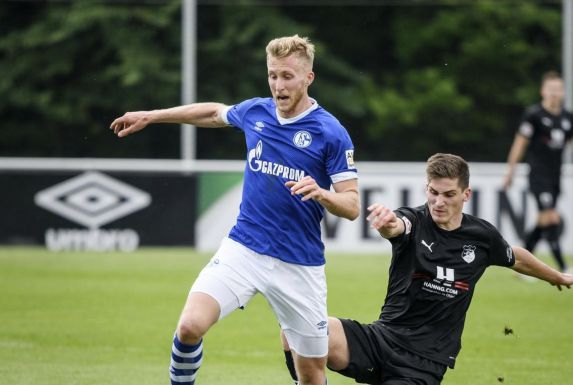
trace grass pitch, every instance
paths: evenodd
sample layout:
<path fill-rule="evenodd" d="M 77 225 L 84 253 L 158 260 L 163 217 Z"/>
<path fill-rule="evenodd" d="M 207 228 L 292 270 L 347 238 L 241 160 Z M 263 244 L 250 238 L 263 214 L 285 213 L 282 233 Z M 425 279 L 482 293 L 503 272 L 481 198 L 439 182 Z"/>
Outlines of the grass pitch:
<path fill-rule="evenodd" d="M 168 371 L 171 340 L 179 314 L 194 278 L 210 256 L 187 249 L 143 249 L 131 254 L 111 253 L 52 253 L 40 248 L 19 248 L 0 248 L 0 385 L 7 385 L 146 385 L 169 384 Z M 480 282 L 467 318 L 462 350 L 458 358 L 456 369 L 447 372 L 443 385 L 465 384 L 560 385 L 573 383 L 573 290 L 561 292 L 543 282 L 526 282 L 516 279 L 509 269 L 491 267 Z M 222 385 L 233 384 L 268 385 L 291 384 L 280 346 L 278 325 L 269 307 L 261 296 L 257 296 L 244 311 L 237 311 L 213 327 L 206 338 L 204 361 L 196 384 Z M 377 318 L 385 293 L 389 257 L 381 255 L 350 255 L 328 254 L 329 314 L 370 322 Z M 329 372 L 329 385 L 354 384 L 353 380 Z M 513 334 L 503 333 L 510 328 Z"/>

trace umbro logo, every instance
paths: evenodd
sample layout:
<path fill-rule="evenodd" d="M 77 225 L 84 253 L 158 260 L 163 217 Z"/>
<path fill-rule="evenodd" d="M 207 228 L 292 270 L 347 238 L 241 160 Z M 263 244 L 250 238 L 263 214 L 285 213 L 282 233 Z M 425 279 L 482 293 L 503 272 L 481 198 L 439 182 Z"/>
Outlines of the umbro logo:
<path fill-rule="evenodd" d="M 265 127 L 263 122 L 259 121 L 257 121 L 254 126 L 253 128 L 257 131 L 261 132 L 263 129 Z"/>
<path fill-rule="evenodd" d="M 63 217 L 92 229 L 96 229 L 103 225 L 147 207 L 151 202 L 151 198 L 148 193 L 101 173 L 92 171 L 87 172 L 41 191 L 35 195 L 35 203 L 39 206 Z"/>
<path fill-rule="evenodd" d="M 422 239 L 421 244 L 424 246 L 428 248 L 430 252 L 434 252 L 432 251 L 432 247 L 434 243 L 433 241 L 432 243 L 428 245 L 424 239 L 423 241 Z"/>

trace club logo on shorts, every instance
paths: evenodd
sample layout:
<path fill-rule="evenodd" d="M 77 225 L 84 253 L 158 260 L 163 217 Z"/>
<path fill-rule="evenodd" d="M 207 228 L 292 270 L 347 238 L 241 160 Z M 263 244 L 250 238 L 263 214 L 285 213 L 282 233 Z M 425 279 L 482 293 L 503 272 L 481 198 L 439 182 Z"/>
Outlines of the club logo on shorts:
<path fill-rule="evenodd" d="M 301 148 L 305 148 L 309 146 L 312 142 L 312 137 L 310 133 L 306 131 L 300 131 L 296 132 L 293 138 L 293 142 L 297 147 Z"/>
<path fill-rule="evenodd" d="M 465 262 L 470 263 L 474 261 L 475 259 L 475 254 L 476 246 L 472 245 L 464 245 L 463 248 L 462 253 L 462 257 Z"/>
<path fill-rule="evenodd" d="M 548 209 L 552 207 L 554 202 L 553 195 L 552 193 L 548 192 L 543 192 L 539 194 L 539 200 L 542 207 Z"/>

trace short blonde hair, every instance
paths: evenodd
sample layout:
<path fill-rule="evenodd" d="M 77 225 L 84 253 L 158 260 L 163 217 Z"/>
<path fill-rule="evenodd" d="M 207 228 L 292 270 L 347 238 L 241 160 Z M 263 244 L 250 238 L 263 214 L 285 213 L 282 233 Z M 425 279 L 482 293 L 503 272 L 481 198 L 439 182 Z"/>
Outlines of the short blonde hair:
<path fill-rule="evenodd" d="M 299 58 L 301 58 L 309 63 L 312 69 L 315 49 L 313 42 L 312 44 L 309 39 L 305 37 L 301 37 L 297 34 L 292 36 L 276 38 L 270 41 L 266 47 L 267 58 L 268 57 L 284 58 L 292 54 L 294 54 Z"/>

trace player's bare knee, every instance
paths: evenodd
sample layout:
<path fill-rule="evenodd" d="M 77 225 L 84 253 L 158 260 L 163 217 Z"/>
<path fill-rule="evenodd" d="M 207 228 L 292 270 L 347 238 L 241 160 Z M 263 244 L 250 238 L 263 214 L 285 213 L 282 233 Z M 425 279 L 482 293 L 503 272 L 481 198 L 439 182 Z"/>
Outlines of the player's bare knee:
<path fill-rule="evenodd" d="M 184 343 L 189 344 L 194 344 L 198 343 L 206 332 L 206 328 L 201 327 L 197 322 L 187 322 L 182 322 L 178 325 L 177 332 L 179 340 Z"/>
<path fill-rule="evenodd" d="M 325 381 L 325 371 L 326 357 L 322 358 L 313 358 L 311 359 L 298 356 L 296 358 L 296 367 L 300 385 L 324 385 Z"/>
<path fill-rule="evenodd" d="M 298 373 L 299 381 L 299 385 L 325 385 L 325 371 L 322 369 L 316 369 L 312 371 L 304 371 Z"/>

